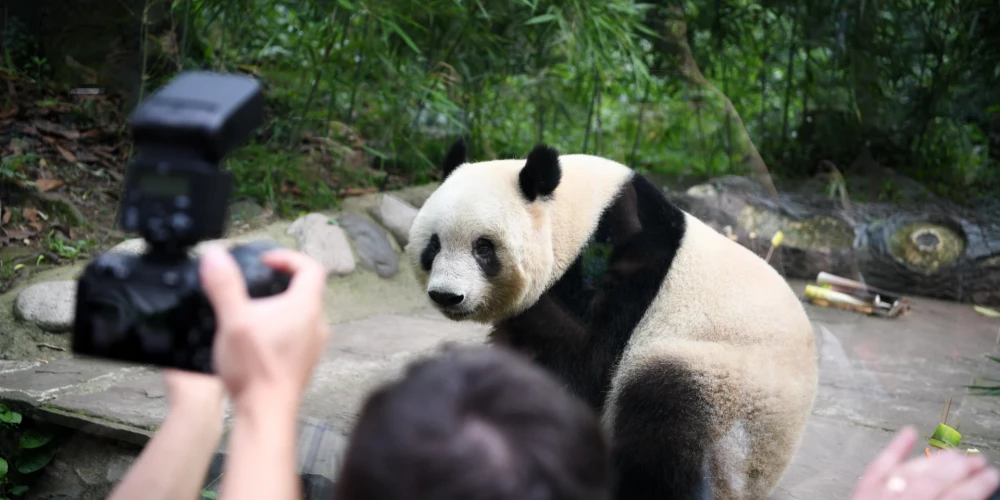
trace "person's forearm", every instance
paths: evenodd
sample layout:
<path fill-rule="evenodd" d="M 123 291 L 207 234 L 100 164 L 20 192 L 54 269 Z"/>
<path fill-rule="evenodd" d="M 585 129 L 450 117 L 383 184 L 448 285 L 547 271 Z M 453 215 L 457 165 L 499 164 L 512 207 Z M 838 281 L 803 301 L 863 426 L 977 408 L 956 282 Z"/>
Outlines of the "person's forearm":
<path fill-rule="evenodd" d="M 245 404 L 237 405 L 227 451 L 221 488 L 221 498 L 245 500 L 263 499 L 272 500 L 297 500 L 301 498 L 299 477 L 296 468 L 296 418 L 298 401 L 285 395 L 271 394 L 258 394 L 244 398 Z"/>
<path fill-rule="evenodd" d="M 122 481 L 114 489 L 108 500 L 129 500 L 139 498 L 154 500 L 188 500 L 197 498 L 205 478 L 208 466 L 221 438 L 223 426 L 222 419 L 222 407 L 187 405 L 171 408 L 162 425 L 145 447 Z"/>

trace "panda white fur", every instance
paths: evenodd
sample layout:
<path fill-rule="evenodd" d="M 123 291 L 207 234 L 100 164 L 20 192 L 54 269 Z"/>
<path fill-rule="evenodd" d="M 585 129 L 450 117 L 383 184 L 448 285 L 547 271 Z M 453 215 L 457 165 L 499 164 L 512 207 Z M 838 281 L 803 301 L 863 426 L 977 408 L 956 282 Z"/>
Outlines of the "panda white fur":
<path fill-rule="evenodd" d="M 443 165 L 444 180 L 416 215 L 406 250 L 434 305 L 449 319 L 492 323 L 491 341 L 518 349 L 552 372 L 599 412 L 613 442 L 617 499 L 764 499 L 772 492 L 798 448 L 817 388 L 818 376 L 812 327 L 800 303 L 784 279 L 760 258 L 673 205 L 650 182 L 624 165 L 591 155 L 561 155 L 545 145 L 536 146 L 526 158 L 468 163 L 463 139 L 450 147 Z"/>

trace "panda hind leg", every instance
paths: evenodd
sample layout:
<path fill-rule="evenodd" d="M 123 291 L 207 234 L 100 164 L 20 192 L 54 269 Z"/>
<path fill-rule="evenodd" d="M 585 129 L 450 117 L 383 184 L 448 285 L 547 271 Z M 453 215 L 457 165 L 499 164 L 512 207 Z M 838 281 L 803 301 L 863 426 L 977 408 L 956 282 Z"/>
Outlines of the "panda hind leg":
<path fill-rule="evenodd" d="M 615 500 L 712 500 L 712 451 L 710 429 L 713 416 L 697 380 L 681 363 L 659 361 L 630 371 L 626 381 L 618 387 L 612 399 L 614 417 L 612 426 L 613 442 L 613 462 L 615 469 Z"/>

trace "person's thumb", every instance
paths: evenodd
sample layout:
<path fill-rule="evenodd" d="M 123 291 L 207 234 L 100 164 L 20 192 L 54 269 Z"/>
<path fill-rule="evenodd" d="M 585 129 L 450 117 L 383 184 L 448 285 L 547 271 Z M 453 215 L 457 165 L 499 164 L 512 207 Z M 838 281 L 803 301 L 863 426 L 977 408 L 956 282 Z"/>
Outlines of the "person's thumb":
<path fill-rule="evenodd" d="M 213 247 L 206 250 L 200 260 L 199 272 L 203 289 L 213 309 L 218 324 L 225 322 L 227 318 L 236 318 L 240 317 L 249 300 L 244 278 L 236 262 L 228 252 L 222 247 Z"/>

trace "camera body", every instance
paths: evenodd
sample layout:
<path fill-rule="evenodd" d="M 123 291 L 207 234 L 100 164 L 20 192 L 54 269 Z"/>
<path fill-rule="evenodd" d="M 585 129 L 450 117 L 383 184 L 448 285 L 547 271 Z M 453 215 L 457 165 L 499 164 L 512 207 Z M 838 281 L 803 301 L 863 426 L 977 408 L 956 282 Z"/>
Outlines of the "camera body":
<path fill-rule="evenodd" d="M 199 261 L 188 257 L 189 250 L 200 241 L 223 237 L 227 225 L 229 200 L 233 187 L 233 177 L 219 167 L 222 159 L 249 136 L 263 119 L 263 96 L 257 80 L 241 76 L 197 71 L 181 74 L 140 104 L 129 120 L 140 153 L 128 167 L 119 212 L 119 223 L 126 232 L 140 234 L 149 248 L 140 255 L 104 253 L 88 264 L 78 281 L 72 347 L 76 354 L 212 374 L 212 347 L 216 325 L 214 312 L 200 285 Z M 256 298 L 279 294 L 287 288 L 290 277 L 261 264 L 260 255 L 278 246 L 269 242 L 253 242 L 230 249 L 243 275 L 250 296 Z"/>

